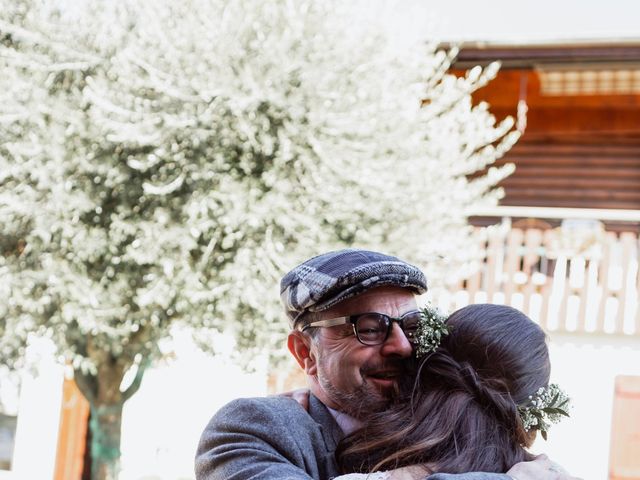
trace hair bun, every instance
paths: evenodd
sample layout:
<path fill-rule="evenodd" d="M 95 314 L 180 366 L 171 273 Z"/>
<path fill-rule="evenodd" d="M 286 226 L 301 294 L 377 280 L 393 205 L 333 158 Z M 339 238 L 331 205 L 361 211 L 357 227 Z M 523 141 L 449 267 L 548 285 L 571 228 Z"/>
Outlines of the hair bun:
<path fill-rule="evenodd" d="M 513 428 L 513 425 L 521 425 L 516 404 L 509 393 L 506 381 L 495 378 L 483 378 L 469 362 L 462 362 L 460 365 L 460 375 L 467 392 L 485 409 L 491 412 L 498 422 L 506 426 L 510 426 L 509 430 L 513 431 L 515 437 L 518 443 L 522 445 L 526 445 L 528 441 L 528 437 L 525 432 L 524 428 Z"/>

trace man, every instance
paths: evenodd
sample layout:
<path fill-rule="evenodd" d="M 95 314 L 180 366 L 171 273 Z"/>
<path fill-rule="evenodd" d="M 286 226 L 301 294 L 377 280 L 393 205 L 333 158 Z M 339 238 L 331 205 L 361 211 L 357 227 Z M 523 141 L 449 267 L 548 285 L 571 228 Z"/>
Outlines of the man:
<path fill-rule="evenodd" d="M 222 408 L 213 418 L 203 433 L 196 456 L 196 479 L 201 480 L 327 480 L 340 474 L 333 453 L 340 439 L 360 426 L 368 413 L 384 409 L 396 390 L 399 378 L 404 374 L 404 361 L 413 353 L 409 338 L 419 316 L 415 296 L 426 291 L 426 279 L 419 269 L 394 257 L 371 251 L 349 249 L 317 256 L 296 267 L 281 280 L 281 296 L 291 327 L 288 339 L 288 348 L 307 376 L 311 394 L 307 410 L 291 398 L 281 397 L 236 400 Z M 430 476 L 428 480 L 535 480 L 571 480 L 544 456 L 536 460 L 516 465 L 505 475 L 478 473 L 455 475 L 438 474 Z"/>

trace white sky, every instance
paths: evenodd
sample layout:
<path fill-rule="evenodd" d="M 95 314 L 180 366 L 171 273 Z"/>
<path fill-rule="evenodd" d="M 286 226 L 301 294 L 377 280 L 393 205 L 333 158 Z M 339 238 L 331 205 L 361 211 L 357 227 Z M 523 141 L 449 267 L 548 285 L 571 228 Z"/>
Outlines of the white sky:
<path fill-rule="evenodd" d="M 484 40 L 516 43 L 563 40 L 621 39 L 626 40 L 634 39 L 640 41 L 640 0 L 454 0 L 413 0 L 434 15 L 437 25 L 436 30 L 442 40 Z"/>
<path fill-rule="evenodd" d="M 406 29 L 407 23 L 426 34 L 428 38 L 444 41 L 457 41 L 466 40 L 517 43 L 615 39 L 640 41 L 640 0 L 359 0 L 366 5 L 383 4 L 382 10 L 404 24 L 400 30 L 405 34 L 412 34 Z M 57 0 L 57 2 L 71 8 L 82 0 Z M 355 4 L 358 0 L 347 0 Z"/>

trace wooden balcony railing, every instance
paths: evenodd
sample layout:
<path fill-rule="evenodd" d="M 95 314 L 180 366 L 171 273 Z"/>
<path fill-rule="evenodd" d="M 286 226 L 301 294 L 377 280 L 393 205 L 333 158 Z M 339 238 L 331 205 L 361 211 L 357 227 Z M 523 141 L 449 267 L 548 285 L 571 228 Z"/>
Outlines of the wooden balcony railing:
<path fill-rule="evenodd" d="M 637 234 L 628 232 L 620 233 L 606 232 L 594 221 L 595 228 L 520 229 L 511 227 L 508 223 L 488 228 L 484 233 L 484 255 L 474 273 L 444 294 L 435 294 L 434 302 L 450 311 L 470 303 L 490 302 L 511 305 L 522 310 L 549 332 L 593 333 L 640 337 L 640 275 L 638 265 L 640 242 Z"/>

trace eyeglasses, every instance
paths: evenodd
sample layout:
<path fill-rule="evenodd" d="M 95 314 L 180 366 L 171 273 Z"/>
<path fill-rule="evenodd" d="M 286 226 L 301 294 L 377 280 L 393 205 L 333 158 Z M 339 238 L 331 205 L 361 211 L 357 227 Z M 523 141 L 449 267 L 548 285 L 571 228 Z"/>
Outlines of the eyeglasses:
<path fill-rule="evenodd" d="M 303 326 L 302 331 L 312 327 L 328 327 L 340 325 L 351 324 L 356 337 L 360 343 L 370 346 L 379 345 L 385 342 L 389 336 L 394 322 L 398 323 L 407 338 L 411 343 L 415 343 L 415 339 L 421 316 L 419 310 L 412 310 L 404 314 L 400 317 L 392 317 L 382 313 L 372 312 L 358 314 L 311 322 Z"/>

